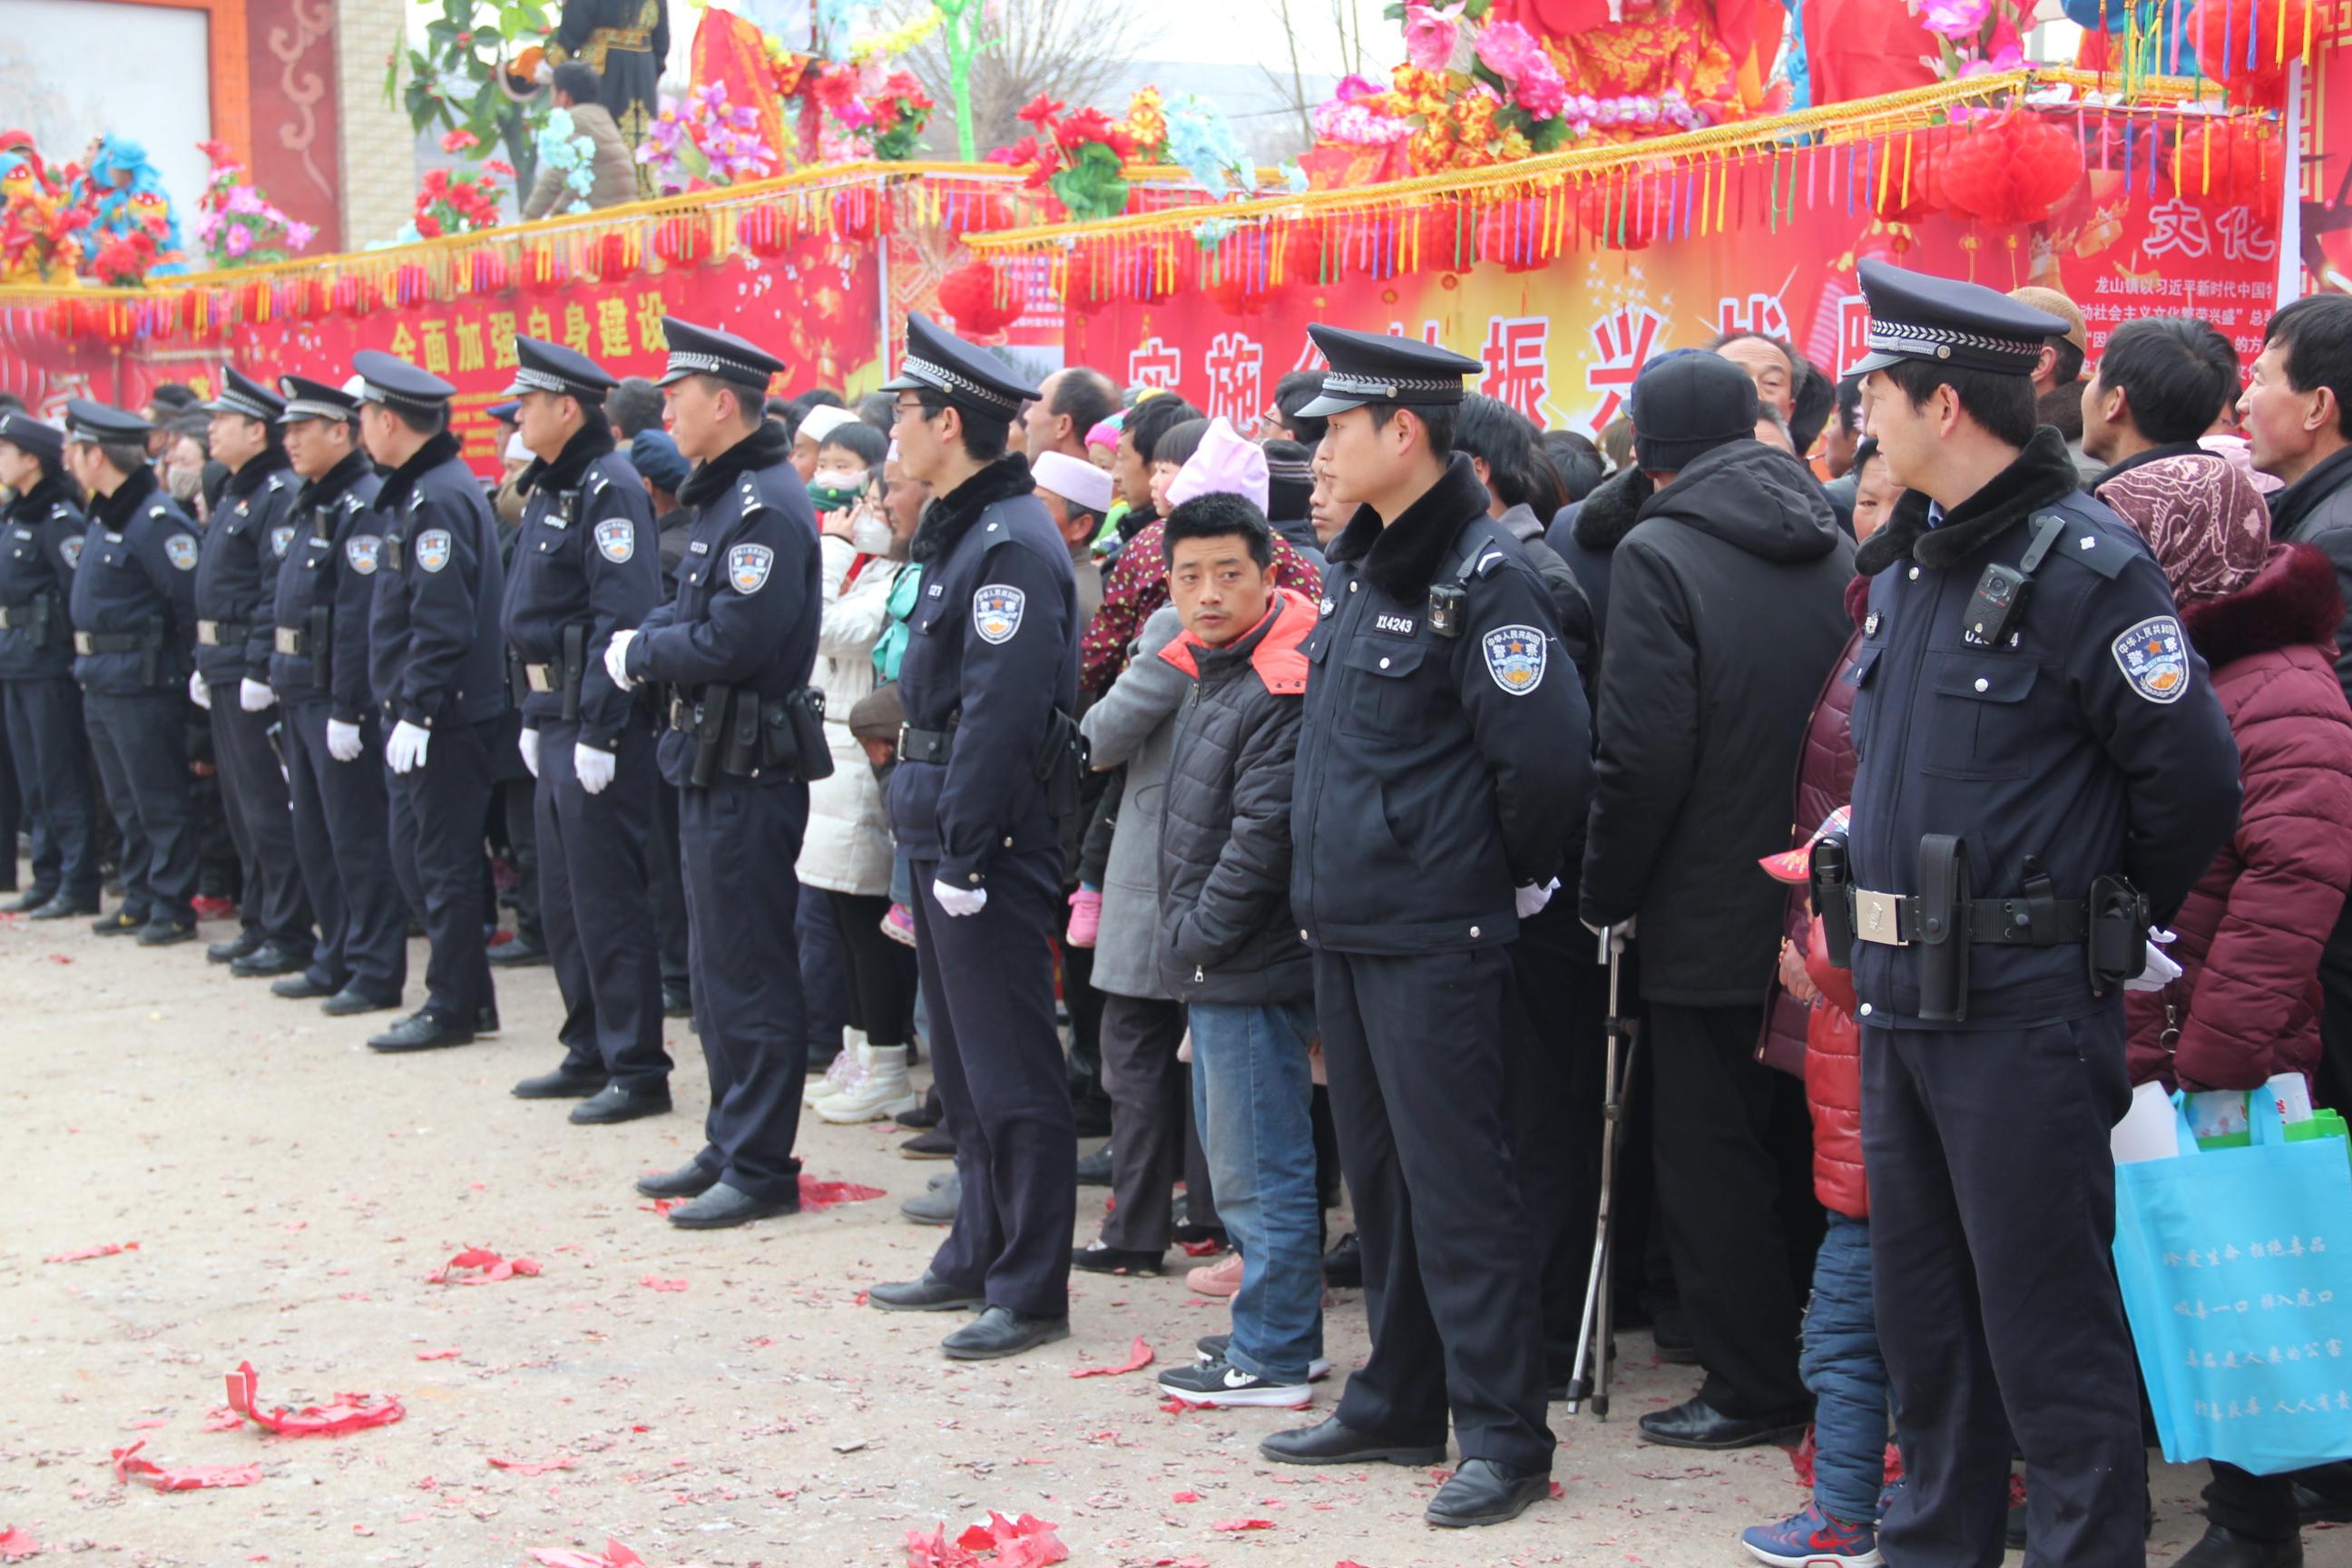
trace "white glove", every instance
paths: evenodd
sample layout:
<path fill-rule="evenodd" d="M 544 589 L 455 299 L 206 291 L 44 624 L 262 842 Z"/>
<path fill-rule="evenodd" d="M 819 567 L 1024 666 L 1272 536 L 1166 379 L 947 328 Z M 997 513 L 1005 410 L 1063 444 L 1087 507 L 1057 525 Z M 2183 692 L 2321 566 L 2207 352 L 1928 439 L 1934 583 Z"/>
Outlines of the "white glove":
<path fill-rule="evenodd" d="M 596 749 L 582 742 L 575 744 L 573 759 L 575 773 L 583 790 L 592 795 L 600 794 L 610 785 L 615 776 L 617 762 L 615 752 Z"/>
<path fill-rule="evenodd" d="M 2176 940 L 2176 933 L 2151 927 L 2149 932 L 2150 943 L 2147 949 L 2146 966 L 2137 977 L 2126 982 L 2124 989 L 2127 992 L 2154 992 L 2161 990 L 2184 973 L 2182 967 L 2161 950 L 2160 944 Z"/>
<path fill-rule="evenodd" d="M 244 677 L 239 685 L 239 705 L 242 710 L 250 713 L 262 712 L 277 702 L 275 692 L 268 683 Z"/>
<path fill-rule="evenodd" d="M 618 690 L 628 691 L 635 683 L 626 673 L 625 666 L 626 649 L 631 640 L 638 634 L 634 628 L 615 631 L 608 644 L 604 661 L 609 677 Z"/>
<path fill-rule="evenodd" d="M 988 901 L 985 889 L 960 889 L 935 879 L 932 891 L 944 914 L 952 917 L 969 916 L 980 912 Z"/>
<path fill-rule="evenodd" d="M 404 775 L 425 764 L 431 731 L 404 721 L 397 721 L 386 747 L 386 760 L 394 773 Z"/>
<path fill-rule="evenodd" d="M 356 760 L 362 752 L 362 730 L 358 725 L 329 719 L 326 729 L 327 746 L 330 754 L 336 762 L 348 763 Z"/>
<path fill-rule="evenodd" d="M 1561 884 L 1556 878 L 1541 885 L 1530 884 L 1517 888 L 1515 891 L 1515 906 L 1517 918 L 1526 920 L 1542 911 L 1548 905 L 1553 894 Z"/>
<path fill-rule="evenodd" d="M 192 671 L 189 680 L 188 693 L 191 700 L 200 708 L 209 710 L 212 705 L 210 694 L 201 673 Z"/>
<path fill-rule="evenodd" d="M 520 731 L 519 751 L 528 771 L 535 780 L 540 774 L 540 737 L 536 729 L 525 728 Z"/>

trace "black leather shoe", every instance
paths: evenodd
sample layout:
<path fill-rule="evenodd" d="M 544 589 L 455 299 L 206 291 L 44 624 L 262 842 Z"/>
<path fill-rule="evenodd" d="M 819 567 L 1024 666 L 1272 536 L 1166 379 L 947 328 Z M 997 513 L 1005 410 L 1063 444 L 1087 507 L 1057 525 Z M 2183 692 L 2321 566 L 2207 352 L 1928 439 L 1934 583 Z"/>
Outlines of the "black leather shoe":
<path fill-rule="evenodd" d="M 881 1310 L 895 1311 L 936 1311 L 966 1310 L 986 1307 L 982 1293 L 950 1285 L 927 1270 L 919 1279 L 908 1282 L 877 1285 L 867 1290 L 868 1304 Z"/>
<path fill-rule="evenodd" d="M 673 1102 L 666 1085 L 654 1089 L 629 1089 L 613 1082 L 571 1111 L 568 1119 L 572 1124 L 588 1125 L 614 1124 L 670 1112 Z"/>
<path fill-rule="evenodd" d="M 1143 1277 L 1159 1277 L 1164 1270 L 1165 1252 L 1112 1247 L 1098 1240 L 1086 1247 L 1073 1247 L 1071 1261 L 1073 1268 L 1108 1275 Z"/>
<path fill-rule="evenodd" d="M 1363 1266 L 1360 1237 L 1352 1232 L 1337 1242 L 1324 1257 L 1323 1268 L 1326 1286 L 1331 1288 L 1360 1288 L 1363 1283 Z"/>
<path fill-rule="evenodd" d="M 33 913 L 55 897 L 55 889 L 36 889 L 27 891 L 5 907 L 7 912 L 28 915 Z"/>
<path fill-rule="evenodd" d="M 489 949 L 488 963 L 498 968 L 518 968 L 549 964 L 551 959 L 542 941 L 519 931 L 511 941 Z"/>
<path fill-rule="evenodd" d="M 178 944 L 194 940 L 197 934 L 194 921 L 183 922 L 159 919 L 152 921 L 139 932 L 138 944 L 144 947 L 160 947 Z"/>
<path fill-rule="evenodd" d="M 265 942 L 246 955 L 232 962 L 230 967 L 232 975 L 241 978 L 273 977 L 297 973 L 304 969 L 308 963 L 304 958 L 273 942 Z"/>
<path fill-rule="evenodd" d="M 1068 1317 L 1029 1317 L 1002 1307 L 990 1306 L 973 1321 L 941 1341 L 941 1351 L 950 1359 L 971 1361 L 1006 1358 L 1069 1337 Z"/>
<path fill-rule="evenodd" d="M 71 899 L 60 895 L 53 898 L 31 912 L 29 918 L 35 920 L 50 921 L 98 914 L 100 906 L 96 899 L 80 900 Z"/>
<path fill-rule="evenodd" d="M 474 1033 L 478 1037 L 495 1037 L 500 1032 L 499 1017 L 494 1003 L 478 1008 L 474 1025 Z"/>
<path fill-rule="evenodd" d="M 2293 1487 L 2300 1521 L 2306 1526 L 2316 1523 L 2352 1523 L 2352 1461 L 2338 1461 L 2303 1472 Z"/>
<path fill-rule="evenodd" d="M 1107 1143 L 1094 1152 L 1080 1157 L 1076 1163 L 1076 1184 L 1081 1186 L 1108 1186 L 1112 1184 L 1113 1166 L 1112 1146 Z"/>
<path fill-rule="evenodd" d="M 609 1080 L 601 1070 L 591 1073 L 574 1073 L 560 1068 L 554 1071 L 524 1079 L 514 1085 L 510 1092 L 513 1097 L 525 1100 L 585 1100 L 600 1093 Z"/>
<path fill-rule="evenodd" d="M 348 1016 L 396 1008 L 400 1005 L 397 999 L 385 1000 L 371 996 L 354 987 L 345 987 L 322 1003 L 321 1011 L 331 1016 Z"/>
<path fill-rule="evenodd" d="M 2217 1524 L 2209 1524 L 2205 1534 L 2174 1564 L 2174 1568 L 2301 1568 L 2305 1559 L 2299 1532 L 2278 1542 L 2262 1542 Z"/>
<path fill-rule="evenodd" d="M 921 1103 L 915 1109 L 898 1113 L 893 1119 L 898 1126 L 913 1130 L 929 1130 L 939 1126 L 943 1120 L 942 1105 L 938 1090 L 934 1088 L 927 1091 Z"/>
<path fill-rule="evenodd" d="M 797 1193 L 783 1198 L 761 1200 L 720 1182 L 698 1197 L 668 1211 L 667 1218 L 672 1225 L 685 1229 L 712 1229 L 730 1227 L 767 1217 L 797 1213 L 799 1206 Z"/>
<path fill-rule="evenodd" d="M 290 1000 L 324 999 L 337 995 L 341 988 L 317 978 L 305 972 L 289 975 L 273 983 L 269 990 L 273 995 Z"/>
<path fill-rule="evenodd" d="M 952 1160 L 956 1152 L 954 1141 L 942 1127 L 932 1127 L 903 1140 L 897 1147 L 902 1158 L 912 1160 Z"/>
<path fill-rule="evenodd" d="M 474 1042 L 474 1032 L 428 1006 L 366 1041 L 371 1049 L 385 1053 L 403 1053 L 450 1047 Z"/>
<path fill-rule="evenodd" d="M 216 963 L 230 963 L 253 952 L 265 944 L 265 939 L 258 932 L 244 931 L 234 939 L 211 944 L 207 949 L 207 961 Z"/>
<path fill-rule="evenodd" d="M 103 917 L 93 922 L 92 929 L 95 934 L 103 937 L 137 935 L 142 933 L 148 923 L 147 919 L 119 908 L 114 913 Z"/>
<path fill-rule="evenodd" d="M 1532 1504 L 1549 1496 L 1550 1478 L 1548 1472 L 1522 1472 L 1486 1458 L 1466 1458 L 1427 1506 L 1423 1517 L 1431 1525 L 1452 1528 L 1483 1526 L 1505 1522 L 1517 1517 Z"/>
<path fill-rule="evenodd" d="M 662 1002 L 664 1016 L 669 1018 L 685 1018 L 691 1016 L 690 992 L 687 984 L 675 982 L 665 982 L 662 988 Z"/>
<path fill-rule="evenodd" d="M 1264 1458 L 1280 1463 L 1314 1466 L 1354 1464 L 1382 1461 L 1404 1467 L 1424 1467 L 1442 1463 L 1446 1452 L 1444 1439 L 1430 1444 L 1393 1443 L 1357 1431 L 1332 1415 L 1316 1426 L 1272 1434 L 1261 1441 L 1258 1451 Z"/>
<path fill-rule="evenodd" d="M 1695 1396 L 1681 1405 L 1640 1417 L 1639 1426 L 1643 1438 L 1661 1446 L 1706 1450 L 1729 1450 L 1799 1439 L 1812 1418 L 1809 1408 L 1801 1406 L 1758 1418 L 1740 1418 L 1726 1415 Z"/>
<path fill-rule="evenodd" d="M 696 1163 L 691 1162 L 673 1171 L 640 1176 L 635 1183 L 635 1189 L 644 1196 L 657 1199 L 698 1197 L 718 1184 L 717 1178 Z"/>

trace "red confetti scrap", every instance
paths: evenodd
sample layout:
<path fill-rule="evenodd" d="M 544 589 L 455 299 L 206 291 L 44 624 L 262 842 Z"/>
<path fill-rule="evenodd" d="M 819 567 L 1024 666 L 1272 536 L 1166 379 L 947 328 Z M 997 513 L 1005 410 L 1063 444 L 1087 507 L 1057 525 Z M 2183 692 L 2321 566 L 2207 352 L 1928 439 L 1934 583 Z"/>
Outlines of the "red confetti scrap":
<path fill-rule="evenodd" d="M 616 1541 L 608 1539 L 604 1552 L 594 1555 L 565 1549 L 529 1548 L 529 1555 L 544 1568 L 646 1568 L 643 1559 L 633 1551 Z"/>
<path fill-rule="evenodd" d="M 1159 1407 L 1162 1412 L 1173 1415 L 1195 1415 L 1213 1407 L 1205 1405 L 1192 1405 L 1172 1396 L 1160 1402 Z"/>
<path fill-rule="evenodd" d="M 244 1425 L 244 1418 L 237 1411 L 223 1405 L 209 1412 L 202 1429 L 207 1432 L 219 1432 L 237 1429 Z"/>
<path fill-rule="evenodd" d="M 1076 1368 L 1068 1374 L 1073 1378 L 1080 1378 L 1122 1374 L 1140 1370 L 1151 1364 L 1156 1358 L 1152 1348 L 1144 1338 L 1138 1336 L 1132 1342 L 1128 1361 L 1118 1364 Z"/>
<path fill-rule="evenodd" d="M 141 1244 L 135 1241 L 127 1243 L 105 1244 L 62 1252 L 46 1257 L 43 1261 L 50 1263 L 67 1263 L 85 1260 L 138 1250 Z"/>
<path fill-rule="evenodd" d="M 135 1456 L 144 1446 L 143 1439 L 124 1448 L 110 1450 L 115 1477 L 120 1483 L 136 1482 L 162 1492 L 247 1486 L 257 1483 L 263 1474 L 260 1464 L 165 1468 Z"/>
<path fill-rule="evenodd" d="M 929 1535 L 911 1530 L 906 1535 L 907 1568 L 1046 1568 L 1069 1559 L 1068 1550 L 1058 1539 L 1055 1526 L 1025 1512 L 1012 1520 L 992 1510 L 987 1522 L 970 1525 L 952 1543 L 947 1540 L 943 1525 Z"/>
<path fill-rule="evenodd" d="M 524 1476 L 535 1476 L 556 1470 L 569 1469 L 576 1464 L 575 1457 L 564 1454 L 547 1460 L 528 1460 L 489 1456 L 487 1462 L 494 1468 Z"/>
<path fill-rule="evenodd" d="M 1549 1494 L 1551 1499 L 1556 1500 L 1564 1499 L 1566 1495 L 1565 1488 L 1562 1484 L 1555 1480 L 1549 1483 Z"/>
<path fill-rule="evenodd" d="M 650 1289 L 666 1292 L 682 1292 L 688 1289 L 688 1281 L 686 1278 L 667 1279 L 652 1274 L 647 1274 L 640 1278 L 639 1285 Z"/>
<path fill-rule="evenodd" d="M 14 1527 L 0 1534 L 0 1561 L 16 1561 L 37 1555 L 44 1549 L 30 1532 L 20 1527 Z"/>
<path fill-rule="evenodd" d="M 1202 1500 L 1201 1496 L 1197 1491 L 1182 1490 L 1173 1494 L 1171 1501 L 1181 1504 L 1196 1503 Z"/>
<path fill-rule="evenodd" d="M 404 1417 L 404 1409 L 395 1396 L 337 1392 L 329 1406 L 309 1406 L 291 1412 L 282 1405 L 265 1415 L 255 1403 L 258 1375 L 248 1361 L 226 1377 L 229 1409 L 273 1433 L 283 1436 L 338 1436 L 395 1423 Z"/>
<path fill-rule="evenodd" d="M 426 1277 L 426 1283 L 479 1285 L 516 1277 L 537 1277 L 541 1272 L 541 1266 L 529 1257 L 508 1259 L 487 1248 L 471 1247 L 456 1254 L 442 1268 Z"/>
<path fill-rule="evenodd" d="M 55 952 L 46 955 L 47 962 L 61 965 L 71 965 L 75 961 L 72 957 L 65 954 Z"/>
<path fill-rule="evenodd" d="M 1198 1240 L 1178 1242 L 1180 1247 L 1189 1257 L 1207 1257 L 1224 1251 L 1224 1245 L 1212 1238 L 1202 1238 Z"/>
<path fill-rule="evenodd" d="M 653 1213 L 660 1216 L 666 1216 L 670 1211 L 689 1200 L 679 1198 L 656 1199 L 650 1203 L 638 1205 L 642 1211 Z"/>
<path fill-rule="evenodd" d="M 432 1362 L 456 1360 L 461 1352 L 455 1347 L 416 1352 L 415 1359 L 420 1362 Z"/>
<path fill-rule="evenodd" d="M 803 1212 L 817 1212 L 844 1204 L 875 1200 L 886 1195 L 884 1189 L 849 1182 L 816 1181 L 803 1173 L 798 1179 L 800 1206 Z"/>
<path fill-rule="evenodd" d="M 1274 1522 L 1265 1519 L 1246 1518 L 1217 1521 L 1210 1526 L 1211 1531 L 1225 1532 L 1235 1532 L 1274 1529 Z"/>
<path fill-rule="evenodd" d="M 126 1428 L 130 1430 L 147 1430 L 159 1429 L 169 1424 L 163 1417 L 150 1416 L 135 1418 L 126 1424 Z"/>

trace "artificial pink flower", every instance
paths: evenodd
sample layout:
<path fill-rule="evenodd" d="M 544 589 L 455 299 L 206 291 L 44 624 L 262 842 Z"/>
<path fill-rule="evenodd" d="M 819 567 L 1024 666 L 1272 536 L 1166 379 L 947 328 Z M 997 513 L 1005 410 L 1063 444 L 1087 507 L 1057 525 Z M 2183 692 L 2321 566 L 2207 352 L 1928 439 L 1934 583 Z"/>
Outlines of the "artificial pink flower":
<path fill-rule="evenodd" d="M 1546 121 L 1558 117 L 1565 107 L 1568 98 L 1566 83 L 1548 59 L 1539 57 L 1535 62 L 1527 67 L 1514 81 L 1512 96 L 1514 102 L 1534 121 Z"/>
<path fill-rule="evenodd" d="M 1498 21 L 1489 24 L 1475 36 L 1475 47 L 1477 59 L 1509 84 L 1517 85 L 1522 75 L 1538 65 L 1549 66 L 1538 44 L 1522 25 L 1514 21 Z"/>
<path fill-rule="evenodd" d="M 1920 24 L 1929 31 L 1948 38 L 1973 39 L 1992 8 L 1993 0 L 1927 0 L 1920 14 Z"/>
<path fill-rule="evenodd" d="M 1423 69 L 1438 73 L 1447 69 L 1456 47 L 1459 22 L 1465 5 L 1461 1 L 1440 9 L 1418 3 L 1408 4 L 1406 10 L 1405 40 L 1409 62 Z"/>

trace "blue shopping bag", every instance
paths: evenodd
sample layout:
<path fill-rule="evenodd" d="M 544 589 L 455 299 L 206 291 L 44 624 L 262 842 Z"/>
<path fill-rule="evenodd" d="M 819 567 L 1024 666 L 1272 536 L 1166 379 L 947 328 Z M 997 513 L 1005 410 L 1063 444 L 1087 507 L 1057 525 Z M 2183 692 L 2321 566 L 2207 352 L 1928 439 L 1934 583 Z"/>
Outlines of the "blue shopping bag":
<path fill-rule="evenodd" d="M 2200 1151 L 2179 1095 L 2179 1155 L 2117 1166 L 2115 1260 L 2166 1460 L 2215 1459 L 2260 1474 L 2274 1474 L 2352 1457 L 2352 1168 L 2334 1139 L 2288 1142 L 2273 1094 L 2266 1088 L 2250 1095 L 2251 1146 Z"/>

